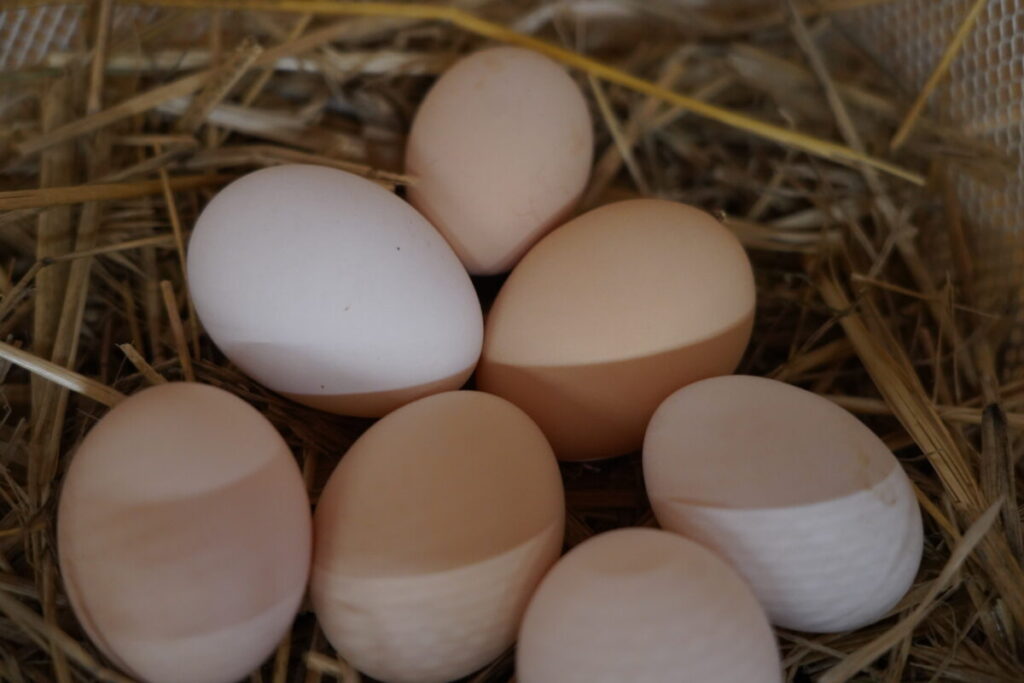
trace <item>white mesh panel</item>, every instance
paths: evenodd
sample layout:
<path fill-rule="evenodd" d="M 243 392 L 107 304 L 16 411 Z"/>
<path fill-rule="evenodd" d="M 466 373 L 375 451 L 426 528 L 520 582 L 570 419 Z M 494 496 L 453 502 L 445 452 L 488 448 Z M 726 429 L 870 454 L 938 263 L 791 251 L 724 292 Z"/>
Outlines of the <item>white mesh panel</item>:
<path fill-rule="evenodd" d="M 1020 0 L 990 0 L 931 102 L 930 115 L 986 140 L 1011 159 L 1017 167 L 1001 187 L 989 185 L 966 174 L 960 174 L 957 181 L 965 219 L 969 223 L 984 307 L 999 312 L 1010 306 L 1018 320 L 1008 365 L 1016 366 L 1024 363 L 1024 316 L 1021 307 L 1024 284 L 1024 3 Z M 848 13 L 842 20 L 864 46 L 874 54 L 913 95 L 922 87 L 974 0 L 901 0 Z"/>

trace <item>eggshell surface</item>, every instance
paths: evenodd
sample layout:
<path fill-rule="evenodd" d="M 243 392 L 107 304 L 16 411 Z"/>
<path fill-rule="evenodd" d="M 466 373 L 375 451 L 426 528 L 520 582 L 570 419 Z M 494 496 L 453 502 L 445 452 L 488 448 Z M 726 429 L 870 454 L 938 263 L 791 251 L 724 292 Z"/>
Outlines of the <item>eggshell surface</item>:
<path fill-rule="evenodd" d="M 880 619 L 903 597 L 917 573 L 923 546 L 922 520 L 910 482 L 895 457 L 875 434 L 849 413 L 820 396 L 774 380 L 745 376 L 717 377 L 692 384 L 671 395 L 656 412 L 647 431 L 643 455 L 645 484 L 660 525 L 704 544 L 728 559 L 752 586 L 774 623 L 788 628 L 814 632 L 835 632 L 858 628 Z"/>
<path fill-rule="evenodd" d="M 509 270 L 535 241 L 569 215 L 587 184 L 592 158 L 592 122 L 582 93 L 562 66 L 529 49 L 501 47 L 480 51 L 460 60 L 441 77 L 422 102 L 412 124 L 406 151 L 406 171 L 418 179 L 409 189 L 409 199 L 441 231 L 472 274 L 493 274 Z"/>
<path fill-rule="evenodd" d="M 361 416 L 379 416 L 420 396 L 459 387 L 471 375 L 480 351 L 483 318 L 469 277 L 443 238 L 416 210 L 375 183 L 347 172 L 318 166 L 290 165 L 261 169 L 229 184 L 203 209 L 190 241 L 188 259 L 189 284 L 197 312 L 211 338 L 232 362 L 263 385 L 302 403 L 331 412 Z"/>
<path fill-rule="evenodd" d="M 290 627 L 305 590 L 311 556 L 311 523 L 309 505 L 300 473 L 283 439 L 257 410 L 223 390 L 201 384 L 173 383 L 146 389 L 115 407 L 92 428 L 76 451 L 62 488 L 58 514 L 58 550 L 62 576 L 74 613 L 94 644 L 123 671 L 150 683 L 173 682 L 212 683 L 237 681 L 259 665 L 273 650 Z"/>
<path fill-rule="evenodd" d="M 321 494 L 315 516 L 316 546 L 310 592 L 320 625 L 330 642 L 347 661 L 373 677 L 394 683 L 444 681 L 460 678 L 485 665 L 512 644 L 527 599 L 540 578 L 560 553 L 564 519 L 564 501 L 557 461 L 538 427 L 521 411 L 505 400 L 479 392 L 463 391 L 433 395 L 400 408 L 371 427 L 346 453 Z"/>
<path fill-rule="evenodd" d="M 751 266 L 739 241 L 713 217 L 697 209 L 670 201 L 642 199 L 612 203 L 582 215 L 549 234 L 528 253 L 505 282 L 488 316 L 478 379 L 480 389 L 505 397 L 523 409 L 542 427 L 560 459 L 583 460 L 619 455 L 640 448 L 647 421 L 664 398 L 686 383 L 735 370 L 750 337 L 756 297 Z"/>
<path fill-rule="evenodd" d="M 763 610 L 745 582 L 723 561 L 697 544 L 667 532 L 651 529 L 632 528 L 612 531 L 588 539 L 559 560 L 542 581 L 530 603 L 522 623 L 516 655 L 516 679 L 521 683 L 615 683 L 626 681 L 637 683 L 691 682 L 710 683 L 773 683 L 781 681 L 781 667 L 774 637 Z"/>

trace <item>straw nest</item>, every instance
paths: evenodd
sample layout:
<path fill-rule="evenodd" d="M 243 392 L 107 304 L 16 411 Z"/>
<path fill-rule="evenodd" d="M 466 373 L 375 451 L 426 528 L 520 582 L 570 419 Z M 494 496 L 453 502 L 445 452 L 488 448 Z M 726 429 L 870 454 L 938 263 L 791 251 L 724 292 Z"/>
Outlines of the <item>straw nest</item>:
<path fill-rule="evenodd" d="M 108 406 L 147 384 L 189 378 L 226 387 L 262 410 L 292 444 L 314 500 L 332 466 L 368 422 L 334 417 L 288 403 L 239 374 L 204 336 L 192 312 L 182 273 L 184 243 L 199 209 L 224 182 L 257 167 L 299 161 L 347 169 L 397 188 L 414 180 L 401 175 L 403 135 L 431 79 L 459 55 L 491 41 L 527 44 L 569 64 L 591 104 L 596 126 L 596 164 L 582 208 L 631 195 L 661 196 L 716 211 L 744 242 L 756 266 L 760 300 L 756 331 L 741 370 L 807 387 L 860 415 L 897 453 L 915 484 L 926 518 L 926 552 L 916 585 L 887 620 L 855 632 L 820 637 L 779 631 L 787 675 L 792 681 L 1024 681 L 1024 578 L 1015 445 L 1024 423 L 1024 385 L 1000 369 L 1007 311 L 976 298 L 970 249 L 971 216 L 961 214 L 948 182 L 958 172 L 998 178 L 1006 167 L 998 155 L 935 121 L 843 32 L 841 9 L 878 0 L 770 3 L 759 13 L 708 12 L 686 3 L 456 1 L 443 6 L 260 2 L 239 12 L 239 2 L 148 0 L 143 7 L 100 0 L 85 7 L 69 52 L 50 52 L 40 64 L 0 74 L 0 356 L 2 436 L 0 470 L 0 679 L 14 681 L 123 680 L 89 644 L 69 610 L 55 562 L 53 513 L 61 476 L 80 437 Z M 569 545 L 612 527 L 653 524 L 635 455 L 597 464 L 566 464 Z M 333 654 L 307 610 L 254 681 L 358 680 L 358 675 Z M 474 681 L 509 681 L 514 674 L 508 653 Z M 477 283 L 486 302 L 500 283 L 490 278 Z"/>

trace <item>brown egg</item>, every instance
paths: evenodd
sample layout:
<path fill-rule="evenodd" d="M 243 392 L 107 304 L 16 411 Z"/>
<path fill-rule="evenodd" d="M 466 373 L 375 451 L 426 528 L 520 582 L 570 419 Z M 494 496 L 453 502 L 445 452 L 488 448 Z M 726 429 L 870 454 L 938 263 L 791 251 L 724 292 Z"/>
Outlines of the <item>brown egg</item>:
<path fill-rule="evenodd" d="M 523 610 L 537 582 L 560 553 L 565 507 L 557 462 L 541 431 L 523 412 L 503 399 L 478 392 L 448 392 L 421 399 L 398 409 L 375 424 L 347 451 L 322 492 L 315 515 L 316 546 L 310 592 L 318 619 L 329 641 L 346 660 L 371 676 L 394 683 L 438 683 L 462 677 L 488 663 L 513 643 Z"/>
<path fill-rule="evenodd" d="M 538 423 L 561 459 L 582 460 L 614 456 L 640 448 L 646 423 L 664 398 L 689 382 L 734 371 L 750 338 L 756 297 L 751 266 L 739 241 L 713 217 L 697 209 L 669 201 L 644 199 L 612 203 L 575 218 L 543 239 L 522 259 L 501 290 L 486 322 L 483 354 L 478 370 L 478 387 L 514 402 Z"/>
<path fill-rule="evenodd" d="M 305 589 L 311 553 L 311 519 L 302 477 L 283 439 L 263 416 L 243 401 L 222 390 L 201 384 L 173 383 L 145 389 L 114 408 L 92 428 L 75 453 L 63 487 L 58 514 L 58 552 L 63 581 L 76 616 L 93 643 L 122 670 L 148 682 L 228 683 L 244 677 L 270 654 L 292 623 Z"/>

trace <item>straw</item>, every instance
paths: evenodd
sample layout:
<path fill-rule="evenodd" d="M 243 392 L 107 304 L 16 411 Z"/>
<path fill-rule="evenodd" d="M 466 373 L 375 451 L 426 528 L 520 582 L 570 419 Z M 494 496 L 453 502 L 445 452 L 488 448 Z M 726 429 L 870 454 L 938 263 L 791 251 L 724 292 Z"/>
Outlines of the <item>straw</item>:
<path fill-rule="evenodd" d="M 817 0 L 743 9 L 720 3 L 616 3 L 464 0 L 447 4 L 395 3 L 150 0 L 65 7 L 80 21 L 66 48 L 3 75 L 0 127 L 0 628 L 0 675 L 15 681 L 127 680 L 95 648 L 72 614 L 56 563 L 54 525 L 61 480 L 82 436 L 114 405 L 146 387 L 185 379 L 221 387 L 251 404 L 273 423 L 293 451 L 314 504 L 338 459 L 371 422 L 330 415 L 290 402 L 239 372 L 203 332 L 191 304 L 185 270 L 188 236 L 204 206 L 224 184 L 252 170 L 285 163 L 314 164 L 356 173 L 399 193 L 418 180 L 402 172 L 403 145 L 416 109 L 438 73 L 464 54 L 492 41 L 535 49 L 567 66 L 594 114 L 595 165 L 585 207 L 643 195 L 691 203 L 715 214 L 748 250 L 759 289 L 755 330 L 739 372 L 768 376 L 808 389 L 854 413 L 892 448 L 910 478 L 926 524 L 922 568 L 903 602 L 880 622 L 845 634 L 798 634 L 777 630 L 786 680 L 1023 680 L 1024 581 L 1018 448 L 1024 425 L 1024 381 L 1004 369 L 1006 308 L 979 296 L 978 279 L 989 265 L 972 250 L 972 213 L 957 203 L 953 185 L 966 164 L 984 178 L 1006 175 L 1007 159 L 926 107 L 910 114 L 881 65 L 873 64 L 845 39 L 846 11 L 883 0 Z M 645 494 L 639 453 L 612 460 L 561 466 L 566 489 L 566 548 L 614 527 L 657 525 Z M 360 681 L 359 674 L 332 650 L 306 607 L 251 681 Z M 475 683 L 514 681 L 513 650 L 468 677 Z M 484 307 L 490 304 L 501 278 L 478 280 Z M 901 123 L 913 133 L 890 150 Z M 949 260 L 936 258 L 935 241 L 949 248 Z M 147 18 L 133 25 L 131 7 Z"/>

